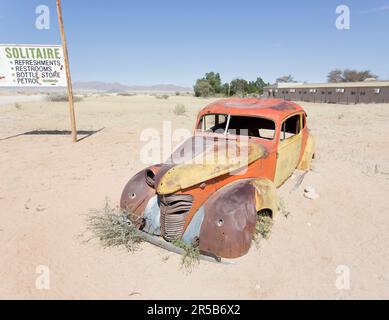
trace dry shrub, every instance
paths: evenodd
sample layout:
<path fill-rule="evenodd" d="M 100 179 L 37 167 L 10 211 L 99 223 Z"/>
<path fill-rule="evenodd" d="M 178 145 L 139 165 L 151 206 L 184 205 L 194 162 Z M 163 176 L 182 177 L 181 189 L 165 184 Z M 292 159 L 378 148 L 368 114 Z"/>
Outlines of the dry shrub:
<path fill-rule="evenodd" d="M 138 247 L 138 245 L 142 240 L 138 235 L 137 230 L 127 217 L 128 213 L 124 213 L 119 207 L 111 207 L 107 200 L 103 209 L 92 209 L 87 216 L 87 229 L 92 235 L 85 241 L 88 242 L 93 239 L 98 239 L 104 248 L 113 247 L 118 247 L 123 246 L 131 252 L 135 251 Z"/>
<path fill-rule="evenodd" d="M 163 95 L 157 95 L 156 98 L 158 99 L 162 99 L 167 100 L 169 97 L 169 95 L 165 94 Z"/>
<path fill-rule="evenodd" d="M 184 104 L 176 104 L 174 109 L 173 111 L 175 115 L 184 115 L 186 112 L 186 108 Z"/>
<path fill-rule="evenodd" d="M 268 210 L 264 210 L 260 212 L 259 211 L 257 221 L 255 227 L 253 238 L 254 241 L 257 245 L 258 247 L 261 238 L 266 239 L 268 239 L 270 235 L 271 229 L 273 223 L 272 219 L 271 214 Z"/>
<path fill-rule="evenodd" d="M 67 102 L 68 100 L 68 95 L 65 93 L 51 93 L 46 97 L 47 101 L 54 102 Z M 73 101 L 75 102 L 79 102 L 83 100 L 84 99 L 80 96 L 73 96 Z"/>
<path fill-rule="evenodd" d="M 173 240 L 173 245 L 184 250 L 184 253 L 182 254 L 181 267 L 183 267 L 187 272 L 191 272 L 200 262 L 200 252 L 199 247 L 194 245 L 185 243 L 182 239 L 178 239 L 174 241 Z"/>
<path fill-rule="evenodd" d="M 121 92 L 116 94 L 118 95 L 116 96 L 120 96 L 129 97 L 136 96 L 136 95 L 135 93 Z"/>
<path fill-rule="evenodd" d="M 122 210 L 118 207 L 112 207 L 107 200 L 105 206 L 101 209 L 93 209 L 87 214 L 86 223 L 87 224 L 86 231 L 89 235 L 84 242 L 88 242 L 94 239 L 98 239 L 101 244 L 104 248 L 115 247 L 125 247 L 128 251 L 133 252 L 139 248 L 139 244 L 143 241 L 133 223 L 128 219 L 129 213 Z M 200 251 L 198 245 L 190 245 L 185 243 L 182 239 L 174 240 L 172 244 L 184 251 L 182 255 L 181 268 L 184 268 L 189 274 L 200 262 Z M 138 219 L 138 217 L 134 217 L 134 219 Z M 82 236 L 84 237 L 85 232 Z"/>
<path fill-rule="evenodd" d="M 96 93 L 96 98 L 105 97 L 109 97 L 109 94 L 105 93 Z"/>

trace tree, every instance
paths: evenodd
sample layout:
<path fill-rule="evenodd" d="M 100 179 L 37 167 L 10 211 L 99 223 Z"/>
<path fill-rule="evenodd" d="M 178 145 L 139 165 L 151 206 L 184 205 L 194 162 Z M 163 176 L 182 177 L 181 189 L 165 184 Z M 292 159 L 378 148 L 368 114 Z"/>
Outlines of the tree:
<path fill-rule="evenodd" d="M 343 82 L 353 82 L 364 81 L 371 78 L 373 79 L 377 79 L 376 75 L 372 74 L 370 70 L 365 70 L 361 71 L 349 69 L 342 70 L 338 69 L 337 69 L 330 71 L 327 77 L 328 82 L 332 83 Z"/>
<path fill-rule="evenodd" d="M 208 80 L 202 79 L 198 79 L 194 87 L 195 96 L 198 97 L 207 97 L 212 95 L 216 93 L 215 92 Z"/>
<path fill-rule="evenodd" d="M 296 82 L 293 77 L 294 76 L 288 75 L 284 76 L 283 76 L 276 79 L 276 83 L 289 83 Z"/>
<path fill-rule="evenodd" d="M 195 96 L 202 96 L 204 97 L 216 94 L 222 92 L 221 80 L 220 73 L 210 72 L 205 74 L 205 77 L 202 78 L 197 80 L 195 86 L 194 85 Z"/>
<path fill-rule="evenodd" d="M 377 76 L 373 74 L 368 70 L 360 71 L 347 69 L 343 71 L 343 78 L 345 82 L 351 82 L 364 81 L 367 79 L 372 78 L 376 79 L 378 77 Z"/>
<path fill-rule="evenodd" d="M 207 80 L 212 87 L 215 93 L 220 93 L 221 91 L 221 78 L 219 73 L 211 72 L 205 74 L 205 80 Z"/>
<path fill-rule="evenodd" d="M 268 84 L 264 82 L 262 78 L 258 77 L 257 78 L 255 81 L 249 81 L 248 84 L 246 93 L 251 94 L 262 94 L 263 92 L 263 88 L 268 85 Z"/>
<path fill-rule="evenodd" d="M 228 83 L 224 83 L 221 87 L 221 91 L 220 93 L 226 96 L 229 96 L 230 94 L 230 84 Z"/>
<path fill-rule="evenodd" d="M 339 69 L 335 69 L 330 72 L 329 73 L 327 76 L 327 81 L 330 83 L 344 82 L 343 79 L 343 75 L 342 77 L 343 71 Z"/>
<path fill-rule="evenodd" d="M 237 78 L 237 79 L 232 80 L 230 84 L 230 89 L 231 95 L 237 95 L 244 96 L 247 91 L 248 87 L 248 83 L 246 80 Z"/>
<path fill-rule="evenodd" d="M 247 86 L 246 93 L 249 94 L 253 94 L 257 93 L 257 88 L 255 82 L 256 81 L 249 81 Z"/>
<path fill-rule="evenodd" d="M 211 96 L 217 94 L 221 94 L 225 96 L 239 95 L 242 96 L 249 94 L 255 95 L 259 95 L 263 93 L 263 88 L 269 84 L 264 81 L 261 77 L 257 77 L 256 81 L 249 81 L 249 82 L 244 79 L 239 78 L 235 79 L 229 83 L 222 84 L 221 78 L 219 73 L 211 72 L 207 72 L 203 78 L 197 80 L 194 86 L 195 97 L 206 97 Z M 286 76 L 291 78 L 293 80 L 292 76 Z"/>

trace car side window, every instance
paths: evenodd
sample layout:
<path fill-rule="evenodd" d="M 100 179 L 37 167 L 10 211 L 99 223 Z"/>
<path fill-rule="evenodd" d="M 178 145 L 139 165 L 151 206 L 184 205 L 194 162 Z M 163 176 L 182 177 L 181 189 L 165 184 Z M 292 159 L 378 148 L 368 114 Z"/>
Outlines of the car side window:
<path fill-rule="evenodd" d="M 226 125 L 227 119 L 227 115 L 221 114 L 210 114 L 202 117 L 199 124 L 198 129 L 202 130 L 206 132 L 224 132 Z"/>
<path fill-rule="evenodd" d="M 289 118 L 284 121 L 281 127 L 280 139 L 281 141 L 286 140 L 300 133 L 301 129 L 301 124 L 300 126 L 301 120 L 301 115 L 299 114 Z"/>

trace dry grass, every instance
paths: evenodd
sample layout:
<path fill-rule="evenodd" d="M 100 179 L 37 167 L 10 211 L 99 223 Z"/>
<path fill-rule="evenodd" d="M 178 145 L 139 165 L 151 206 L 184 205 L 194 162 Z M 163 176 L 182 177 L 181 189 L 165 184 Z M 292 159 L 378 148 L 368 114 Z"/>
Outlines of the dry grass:
<path fill-rule="evenodd" d="M 86 229 L 89 235 L 84 242 L 88 242 L 94 239 L 98 239 L 101 244 L 104 248 L 117 247 L 125 247 L 129 252 L 133 252 L 139 248 L 139 244 L 143 241 L 138 235 L 138 231 L 133 224 L 128 218 L 128 212 L 124 212 L 118 207 L 112 207 L 107 200 L 105 206 L 101 209 L 92 209 L 87 215 L 86 223 L 87 225 Z M 181 262 L 181 268 L 184 268 L 189 274 L 199 263 L 200 252 L 198 246 L 190 245 L 186 244 L 183 240 L 179 239 L 173 242 L 174 245 L 179 248 L 184 250 Z"/>
<path fill-rule="evenodd" d="M 116 94 L 118 95 L 116 96 L 120 96 L 129 97 L 136 96 L 136 95 L 135 93 L 121 92 Z"/>
<path fill-rule="evenodd" d="M 158 99 L 162 99 L 167 100 L 169 97 L 169 95 L 165 94 L 163 95 L 157 95 L 156 98 Z"/>
<path fill-rule="evenodd" d="M 180 103 L 181 104 L 176 104 L 174 109 L 173 112 L 174 114 L 179 116 L 180 115 L 184 115 L 186 113 L 186 109 L 185 105 Z"/>
<path fill-rule="evenodd" d="M 253 239 L 257 246 L 259 246 L 259 243 L 261 238 L 266 239 L 268 239 L 270 235 L 271 229 L 273 222 L 271 215 L 267 210 L 264 210 L 257 214 L 259 215 L 258 216 L 257 223 L 256 223 L 254 232 Z"/>
<path fill-rule="evenodd" d="M 181 239 L 178 239 L 172 242 L 175 246 L 184 250 L 182 257 L 181 263 L 181 267 L 185 269 L 188 273 L 192 272 L 193 270 L 200 262 L 199 255 L 200 257 L 200 251 L 198 246 L 191 245 L 186 243 Z"/>
<path fill-rule="evenodd" d="M 50 93 L 47 97 L 47 101 L 52 102 L 67 102 L 68 100 L 68 95 L 65 93 Z M 84 99 L 80 96 L 75 96 L 77 95 L 73 96 L 73 101 L 75 102 L 79 102 L 83 100 Z"/>
<path fill-rule="evenodd" d="M 98 239 L 104 248 L 124 246 L 128 251 L 133 252 L 138 248 L 138 244 L 143 240 L 137 235 L 137 230 L 126 216 L 126 215 L 119 207 L 111 207 L 107 200 L 105 207 L 101 209 L 92 209 L 87 216 L 87 229 L 92 235 L 85 241 L 88 242 L 93 239 Z"/>

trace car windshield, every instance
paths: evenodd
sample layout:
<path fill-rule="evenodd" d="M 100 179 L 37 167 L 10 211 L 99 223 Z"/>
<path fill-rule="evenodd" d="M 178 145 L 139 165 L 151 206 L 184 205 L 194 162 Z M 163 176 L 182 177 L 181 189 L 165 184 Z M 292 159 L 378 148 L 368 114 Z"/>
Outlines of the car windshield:
<path fill-rule="evenodd" d="M 265 118 L 248 116 L 238 116 L 223 114 L 209 114 L 203 116 L 199 121 L 197 129 L 203 132 L 213 132 L 217 133 L 238 135 L 261 138 L 269 140 L 273 139 L 275 135 L 275 123 L 271 120 Z"/>

